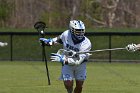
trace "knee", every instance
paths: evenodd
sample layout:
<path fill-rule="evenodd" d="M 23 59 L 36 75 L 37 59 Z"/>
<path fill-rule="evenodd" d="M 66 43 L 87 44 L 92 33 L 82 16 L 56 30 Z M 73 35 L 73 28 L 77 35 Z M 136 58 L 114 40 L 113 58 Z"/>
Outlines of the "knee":
<path fill-rule="evenodd" d="M 73 82 L 71 81 L 65 81 L 64 84 L 66 89 L 72 89 L 73 87 Z"/>

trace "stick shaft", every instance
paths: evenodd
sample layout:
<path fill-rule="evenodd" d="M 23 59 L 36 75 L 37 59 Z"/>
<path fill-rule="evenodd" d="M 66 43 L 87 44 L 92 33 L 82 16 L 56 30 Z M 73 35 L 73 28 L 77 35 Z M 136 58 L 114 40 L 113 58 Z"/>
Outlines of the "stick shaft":
<path fill-rule="evenodd" d="M 48 85 L 52 85 L 51 84 L 49 72 L 48 66 L 47 62 L 48 64 L 45 51 L 45 43 L 44 42 L 40 42 L 42 43 L 42 51 L 43 57 L 43 61 L 45 61 L 46 70 L 48 81 Z M 40 37 L 44 38 L 45 36 L 43 29 L 42 32 L 41 30 L 39 34 L 40 36 Z"/>
<path fill-rule="evenodd" d="M 48 85 L 51 85 L 49 72 L 48 67 L 46 55 L 45 50 L 45 46 L 43 44 L 42 48 L 43 56 L 44 59 L 43 59 L 45 62 L 46 70 L 48 81 Z"/>
<path fill-rule="evenodd" d="M 111 49 L 103 49 L 90 51 L 82 52 L 77 52 L 77 54 L 78 54 L 91 53 L 97 52 L 110 51 L 119 50 L 123 50 L 127 48 L 113 48 Z"/>

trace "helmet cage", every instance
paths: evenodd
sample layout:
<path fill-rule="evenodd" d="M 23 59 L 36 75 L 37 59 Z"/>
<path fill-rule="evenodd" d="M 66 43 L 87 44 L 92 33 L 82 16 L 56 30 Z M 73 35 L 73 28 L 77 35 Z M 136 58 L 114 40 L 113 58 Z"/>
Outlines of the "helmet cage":
<path fill-rule="evenodd" d="M 76 29 L 72 28 L 71 31 L 71 32 L 76 38 L 80 40 L 84 37 L 85 31 L 85 29 Z"/>

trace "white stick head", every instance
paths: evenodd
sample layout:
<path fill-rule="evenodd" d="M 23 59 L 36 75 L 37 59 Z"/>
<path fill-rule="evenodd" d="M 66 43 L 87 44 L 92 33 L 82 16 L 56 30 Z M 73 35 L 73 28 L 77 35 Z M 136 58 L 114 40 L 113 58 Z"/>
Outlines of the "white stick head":
<path fill-rule="evenodd" d="M 0 46 L 3 47 L 8 45 L 8 43 L 6 42 L 2 43 L 4 42 L 0 42 Z"/>

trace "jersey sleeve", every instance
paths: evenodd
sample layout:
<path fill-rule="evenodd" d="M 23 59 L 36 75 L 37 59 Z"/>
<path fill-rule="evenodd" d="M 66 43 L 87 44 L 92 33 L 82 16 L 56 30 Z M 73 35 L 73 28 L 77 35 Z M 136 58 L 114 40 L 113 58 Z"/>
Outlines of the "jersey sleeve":
<path fill-rule="evenodd" d="M 84 44 L 83 45 L 81 48 L 81 51 L 78 52 L 86 52 L 90 51 L 92 46 L 90 40 L 86 40 L 88 41 Z M 87 53 L 85 54 L 79 54 L 79 56 L 85 58 L 83 59 L 87 60 L 89 59 L 89 55 L 91 54 Z"/>
<path fill-rule="evenodd" d="M 62 34 L 57 37 L 53 38 L 53 42 L 56 43 L 58 43 L 63 44 L 64 36 L 65 32 L 62 33 Z"/>
<path fill-rule="evenodd" d="M 86 52 L 91 50 L 92 45 L 89 39 L 87 37 L 86 39 L 82 44 L 80 49 L 79 52 Z"/>
<path fill-rule="evenodd" d="M 65 37 L 67 37 L 68 33 L 67 35 L 68 31 L 67 30 L 63 32 L 58 38 L 57 42 L 61 44 L 63 44 L 64 40 L 65 42 Z"/>

